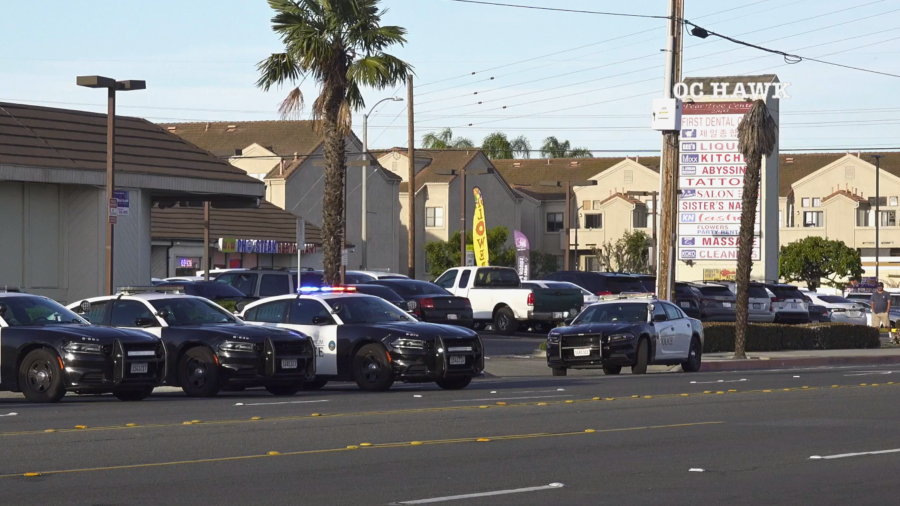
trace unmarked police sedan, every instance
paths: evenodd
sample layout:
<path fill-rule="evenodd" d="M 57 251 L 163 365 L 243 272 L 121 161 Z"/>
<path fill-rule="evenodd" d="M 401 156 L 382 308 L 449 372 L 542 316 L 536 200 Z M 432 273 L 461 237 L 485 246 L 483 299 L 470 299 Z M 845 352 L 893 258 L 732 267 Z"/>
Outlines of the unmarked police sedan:
<path fill-rule="evenodd" d="M 554 329 L 548 334 L 547 349 L 547 362 L 554 376 L 565 376 L 568 369 L 602 369 L 605 374 L 620 374 L 622 367 L 631 367 L 633 374 L 645 374 L 649 365 L 680 365 L 685 372 L 698 372 L 701 365 L 704 336 L 701 321 L 686 316 L 680 308 L 668 302 L 659 300 L 648 294 L 631 296 L 604 296 L 615 300 L 605 300 L 588 306 L 568 326 Z"/>
<path fill-rule="evenodd" d="M 145 399 L 163 379 L 165 350 L 156 337 L 144 332 L 125 330 L 96 326 L 49 298 L 0 290 L 0 390 L 22 392 L 27 399 L 34 402 L 57 402 L 69 391 L 88 393 L 112 393 L 121 400 L 134 401 Z"/>
<path fill-rule="evenodd" d="M 167 384 L 180 386 L 189 397 L 213 397 L 222 389 L 239 390 L 249 387 L 263 386 L 273 395 L 292 395 L 301 390 L 304 382 L 313 378 L 315 373 L 314 348 L 308 336 L 282 329 L 271 329 L 245 324 L 224 309 L 207 299 L 178 293 L 177 287 L 134 287 L 121 289 L 118 295 L 91 298 L 69 307 L 83 312 L 95 323 L 116 327 L 142 329 L 161 338 L 167 351 Z"/>
<path fill-rule="evenodd" d="M 355 381 L 360 388 L 369 391 L 385 391 L 397 380 L 408 382 L 434 382 L 443 389 L 461 389 L 467 387 L 472 378 L 481 374 L 484 367 L 483 345 L 477 333 L 465 328 L 421 322 L 381 298 L 355 293 L 355 287 L 314 287 L 302 289 L 301 294 L 273 297 L 252 303 L 244 309 L 242 316 L 245 321 L 265 326 L 286 328 L 307 334 L 314 339 L 317 350 L 317 375 L 310 388 L 321 388 L 329 381 Z"/>

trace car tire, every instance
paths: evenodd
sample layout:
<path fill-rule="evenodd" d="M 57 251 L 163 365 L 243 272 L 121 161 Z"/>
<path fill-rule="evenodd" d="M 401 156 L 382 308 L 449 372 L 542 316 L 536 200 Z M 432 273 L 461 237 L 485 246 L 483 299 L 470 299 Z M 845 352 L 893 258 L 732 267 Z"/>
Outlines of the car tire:
<path fill-rule="evenodd" d="M 622 365 L 604 365 L 602 369 L 605 375 L 619 375 L 622 369 Z"/>
<path fill-rule="evenodd" d="M 304 382 L 302 386 L 302 390 L 307 391 L 316 391 L 322 389 L 328 382 L 329 380 L 317 377 L 311 381 Z"/>
<path fill-rule="evenodd" d="M 681 364 L 682 370 L 685 372 L 693 373 L 699 371 L 702 363 L 702 348 L 699 339 L 696 338 L 692 338 L 690 346 L 688 360 L 687 360 Z"/>
<path fill-rule="evenodd" d="M 635 362 L 631 368 L 633 374 L 646 374 L 649 362 L 649 348 L 646 339 L 640 339 L 637 346 Z"/>
<path fill-rule="evenodd" d="M 129 402 L 142 401 L 151 395 L 153 391 L 152 387 L 135 390 L 121 390 L 113 391 L 113 395 L 118 399 L 122 401 Z"/>
<path fill-rule="evenodd" d="M 436 384 L 441 388 L 447 390 L 460 390 L 465 388 L 471 383 L 472 377 L 452 377 L 448 378 L 444 378 L 436 380 Z"/>
<path fill-rule="evenodd" d="M 385 391 L 389 389 L 394 382 L 393 372 L 390 364 L 386 358 L 386 351 L 381 345 L 375 344 L 369 344 L 362 347 L 356 354 L 353 359 L 353 373 L 355 381 L 360 388 L 367 391 Z"/>
<path fill-rule="evenodd" d="M 511 309 L 504 307 L 498 310 L 494 316 L 494 331 L 498 334 L 507 336 L 511 336 L 515 334 L 519 325 Z"/>
<path fill-rule="evenodd" d="M 552 376 L 556 377 L 557 376 L 567 376 L 567 368 L 561 367 L 559 368 L 553 368 L 551 369 L 552 373 Z"/>
<path fill-rule="evenodd" d="M 293 396 L 304 388 L 302 383 L 296 383 L 294 384 L 280 384 L 266 385 L 265 388 L 270 394 L 277 396 Z"/>
<path fill-rule="evenodd" d="M 23 360 L 19 369 L 19 387 L 28 401 L 39 403 L 54 403 L 60 401 L 66 394 L 64 378 L 58 355 L 47 349 L 41 348 L 29 352 Z"/>
<path fill-rule="evenodd" d="M 179 381 L 185 394 L 190 397 L 211 397 L 216 396 L 221 388 L 217 363 L 213 353 L 209 348 L 199 346 L 190 349 L 183 355 L 179 363 Z"/>

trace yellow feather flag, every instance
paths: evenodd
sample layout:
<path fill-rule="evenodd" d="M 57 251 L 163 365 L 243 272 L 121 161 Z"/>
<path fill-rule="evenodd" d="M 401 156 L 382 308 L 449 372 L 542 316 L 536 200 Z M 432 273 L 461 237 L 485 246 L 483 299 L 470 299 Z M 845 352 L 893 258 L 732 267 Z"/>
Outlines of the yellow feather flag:
<path fill-rule="evenodd" d="M 476 265 L 480 267 L 489 266 L 488 238 L 487 238 L 485 221 L 483 197 L 480 189 L 476 186 L 473 190 L 475 201 L 475 210 L 473 224 L 473 239 Z"/>

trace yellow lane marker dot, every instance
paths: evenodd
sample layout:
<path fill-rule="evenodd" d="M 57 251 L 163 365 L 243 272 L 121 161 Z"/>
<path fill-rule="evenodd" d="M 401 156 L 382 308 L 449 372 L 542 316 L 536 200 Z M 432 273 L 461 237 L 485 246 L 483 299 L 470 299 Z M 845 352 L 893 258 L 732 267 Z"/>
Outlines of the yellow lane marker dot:
<path fill-rule="evenodd" d="M 75 429 L 85 429 L 88 427 L 85 425 L 77 425 L 76 424 Z"/>
<path fill-rule="evenodd" d="M 421 445 L 424 443 L 420 441 L 413 441 L 409 443 L 413 446 Z"/>
<path fill-rule="evenodd" d="M 731 389 L 727 391 L 733 393 L 736 392 L 738 391 L 734 389 Z"/>
<path fill-rule="evenodd" d="M 266 454 L 273 456 L 277 455 L 281 455 L 281 453 L 276 451 L 270 451 Z"/>
<path fill-rule="evenodd" d="M 593 433 L 597 432 L 593 429 L 588 429 L 584 431 L 587 433 Z"/>
<path fill-rule="evenodd" d="M 879 384 L 871 384 L 873 385 L 869 385 L 874 387 L 876 386 L 879 386 Z"/>
<path fill-rule="evenodd" d="M 250 419 L 256 421 L 261 420 L 261 417 L 253 417 Z"/>
<path fill-rule="evenodd" d="M 135 427 L 138 425 L 134 423 L 128 423 L 127 422 L 126 427 Z"/>
<path fill-rule="evenodd" d="M 809 389 L 809 387 L 808 386 L 804 386 L 801 388 L 805 389 Z"/>
<path fill-rule="evenodd" d="M 199 420 L 192 420 L 191 423 L 196 424 L 198 424 L 202 422 Z"/>
<path fill-rule="evenodd" d="M 498 402 L 495 404 L 500 405 L 506 405 L 506 403 L 504 402 Z"/>
<path fill-rule="evenodd" d="M 475 441 L 480 442 L 490 442 L 490 439 L 486 438 L 479 438 Z"/>
<path fill-rule="evenodd" d="M 711 391 L 705 391 L 702 393 L 706 394 L 710 394 L 713 392 Z"/>
<path fill-rule="evenodd" d="M 832 385 L 832 388 L 840 388 L 840 385 Z"/>
<path fill-rule="evenodd" d="M 354 449 L 359 449 L 359 446 L 353 445 L 349 445 L 351 446 L 347 446 L 347 449 L 356 450 Z"/>
<path fill-rule="evenodd" d="M 638 398 L 641 396 L 637 395 L 633 395 L 630 397 L 634 398 Z"/>
<path fill-rule="evenodd" d="M 602 399 L 599 397 L 593 397 L 592 400 L 597 401 Z"/>
<path fill-rule="evenodd" d="M 24 474 L 25 477 L 36 477 L 41 476 L 41 473 L 37 472 L 29 472 Z"/>
<path fill-rule="evenodd" d="M 895 384 L 893 383 L 895 382 L 889 382 L 886 384 L 891 385 Z"/>
<path fill-rule="evenodd" d="M 718 391 L 716 392 L 717 396 L 719 394 L 723 394 L 726 392 L 722 391 Z"/>
<path fill-rule="evenodd" d="M 313 417 L 317 417 L 322 416 L 318 413 L 314 413 L 310 415 Z"/>
<path fill-rule="evenodd" d="M 607 398 L 605 400 L 609 401 L 613 401 L 616 399 L 614 398 Z"/>
<path fill-rule="evenodd" d="M 652 396 L 645 396 L 642 398 L 648 399 L 652 398 Z"/>
<path fill-rule="evenodd" d="M 764 393 L 770 393 L 773 391 L 771 390 L 763 390 Z"/>
<path fill-rule="evenodd" d="M 679 394 L 683 397 L 687 397 L 690 395 L 686 393 L 682 393 L 684 394 Z"/>
<path fill-rule="evenodd" d="M 867 384 L 866 383 L 862 383 L 862 384 L 859 385 L 861 386 L 867 386 Z"/>
<path fill-rule="evenodd" d="M 358 446 L 365 447 L 370 447 L 373 445 L 370 443 L 360 443 L 360 445 Z"/>
<path fill-rule="evenodd" d="M 539 406 L 545 406 L 548 404 L 545 402 L 541 402 L 536 404 Z"/>
<path fill-rule="evenodd" d="M 574 400 L 566 400 L 565 403 L 574 403 Z"/>
<path fill-rule="evenodd" d="M 479 409 L 486 409 L 490 406 L 486 406 L 487 405 L 483 406 L 479 406 Z"/>
<path fill-rule="evenodd" d="M 47 433 L 54 433 L 57 431 L 54 429 L 48 429 L 43 432 Z"/>
<path fill-rule="evenodd" d="M 182 423 L 184 424 L 182 425 L 192 425 L 192 422 L 188 421 L 186 421 Z"/>
<path fill-rule="evenodd" d="M 789 388 L 786 388 L 782 390 L 786 391 L 791 391 L 791 389 Z"/>

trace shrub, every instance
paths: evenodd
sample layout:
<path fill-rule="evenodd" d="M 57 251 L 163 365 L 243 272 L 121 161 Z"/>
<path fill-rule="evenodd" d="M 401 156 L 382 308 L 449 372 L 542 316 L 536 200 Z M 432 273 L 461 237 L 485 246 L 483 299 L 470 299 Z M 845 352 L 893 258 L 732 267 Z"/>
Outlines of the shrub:
<path fill-rule="evenodd" d="M 880 347 L 879 330 L 868 326 L 837 323 L 814 323 L 802 325 L 762 324 L 749 324 L 745 351 L 752 352 L 795 350 L 859 349 Z M 704 353 L 734 352 L 735 323 L 704 323 Z"/>

